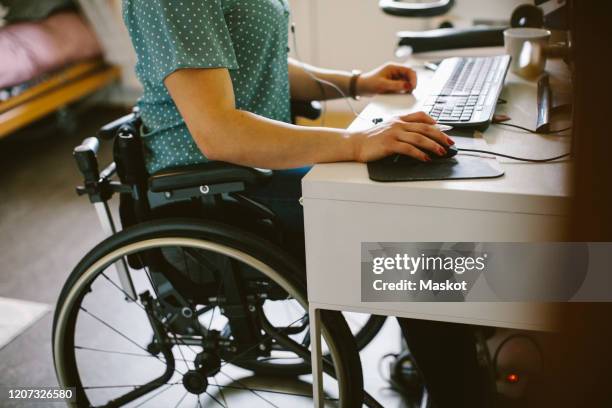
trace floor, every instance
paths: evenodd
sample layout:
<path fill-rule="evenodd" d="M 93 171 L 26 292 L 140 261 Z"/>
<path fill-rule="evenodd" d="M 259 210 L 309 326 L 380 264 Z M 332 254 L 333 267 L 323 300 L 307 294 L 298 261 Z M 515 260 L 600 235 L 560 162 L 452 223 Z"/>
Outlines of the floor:
<path fill-rule="evenodd" d="M 74 266 L 90 248 L 103 239 L 94 211 L 86 198 L 76 196 L 74 188 L 80 181 L 71 154 L 72 148 L 84 138 L 93 135 L 99 126 L 119 116 L 121 112 L 111 109 L 93 109 L 80 114 L 75 128 L 63 131 L 49 125 L 35 128 L 0 141 L 0 297 L 39 302 L 53 308 L 64 281 Z M 46 314 L 0 350 L 0 387 L 39 387 L 56 385 L 51 349 L 52 311 Z M 363 370 L 367 389 L 386 407 L 402 407 L 407 406 L 395 392 L 388 390 L 378 368 L 382 355 L 399 350 L 399 329 L 394 321 L 388 321 L 378 337 L 362 353 Z M 244 393 L 235 401 L 241 401 L 235 406 L 269 406 L 253 395 Z M 284 387 L 302 392 L 308 392 L 309 386 L 302 382 L 288 382 Z M 282 395 L 275 395 L 275 406 L 296 406 Z M 0 396 L 0 407 L 24 406 Z M 242 377 L 238 381 L 250 381 L 247 371 L 236 369 L 233 375 Z M 108 146 L 103 146 L 99 155 L 103 161 L 108 160 L 110 152 Z M 197 406 L 197 401 L 186 401 L 184 406 Z M 256 382 L 265 384 L 266 380 L 257 378 Z M 95 330 L 88 334 L 95 338 Z M 169 401 L 162 406 L 171 406 Z M 279 382 L 271 378 L 268 382 Z"/>

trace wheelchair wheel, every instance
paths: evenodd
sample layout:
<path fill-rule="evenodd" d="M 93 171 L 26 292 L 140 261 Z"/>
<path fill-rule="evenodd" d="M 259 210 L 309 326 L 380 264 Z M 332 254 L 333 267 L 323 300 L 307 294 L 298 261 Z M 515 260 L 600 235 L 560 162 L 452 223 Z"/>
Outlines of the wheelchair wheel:
<path fill-rule="evenodd" d="M 360 313 L 342 312 L 343 316 L 348 324 L 351 331 L 354 335 L 358 351 L 363 350 L 377 335 L 386 321 L 386 316 L 376 315 L 369 315 Z"/>
<path fill-rule="evenodd" d="M 249 396 L 249 406 L 313 406 L 307 378 L 278 378 L 272 382 L 258 376 L 249 377 L 242 367 L 252 367 L 257 373 L 280 374 L 300 371 L 309 366 L 309 337 L 306 293 L 303 270 L 277 248 L 255 236 L 222 224 L 183 219 L 148 222 L 125 230 L 104 241 L 87 254 L 74 270 L 65 285 L 58 301 L 53 323 L 53 348 L 55 368 L 61 386 L 76 388 L 76 406 L 202 406 L 207 404 L 227 407 L 245 405 L 245 394 Z M 363 399 L 363 382 L 359 357 L 354 338 L 339 312 L 323 312 L 322 317 L 323 348 L 328 352 L 324 362 L 326 406 L 361 407 Z M 137 295 L 134 299 L 117 275 L 115 266 L 118 262 L 126 267 Z M 277 312 L 291 308 L 292 314 Z"/>

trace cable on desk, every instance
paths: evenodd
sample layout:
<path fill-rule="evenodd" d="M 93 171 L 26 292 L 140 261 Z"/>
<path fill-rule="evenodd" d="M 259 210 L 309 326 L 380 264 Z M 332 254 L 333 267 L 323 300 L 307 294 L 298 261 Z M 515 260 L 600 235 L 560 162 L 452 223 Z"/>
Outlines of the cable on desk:
<path fill-rule="evenodd" d="M 514 123 L 500 122 L 495 122 L 494 120 L 493 124 L 506 126 L 515 128 L 526 131 L 527 132 L 535 134 L 556 134 L 572 129 L 571 127 L 555 130 L 545 131 L 539 132 L 520 125 L 512 124 Z"/>
<path fill-rule="evenodd" d="M 503 157 L 515 160 L 536 163 L 542 163 L 554 161 L 563 158 L 571 156 L 571 152 L 565 154 L 550 158 L 544 159 L 539 159 L 521 158 L 509 155 L 496 152 L 489 151 L 476 149 L 470 149 L 458 148 L 457 151 L 467 152 L 471 152 L 482 153 L 497 156 Z"/>

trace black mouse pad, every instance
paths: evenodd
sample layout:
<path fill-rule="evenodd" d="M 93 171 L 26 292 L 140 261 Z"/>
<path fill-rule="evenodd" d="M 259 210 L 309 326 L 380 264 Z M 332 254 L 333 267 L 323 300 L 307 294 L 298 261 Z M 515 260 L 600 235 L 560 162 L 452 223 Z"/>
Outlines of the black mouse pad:
<path fill-rule="evenodd" d="M 460 154 L 452 158 L 446 159 L 434 159 L 434 161 L 427 163 L 420 162 L 407 156 L 392 156 L 376 161 L 368 163 L 368 171 L 370 179 L 382 182 L 439 180 L 462 179 L 493 178 L 502 176 L 504 172 L 491 166 L 486 160 L 479 157 Z"/>

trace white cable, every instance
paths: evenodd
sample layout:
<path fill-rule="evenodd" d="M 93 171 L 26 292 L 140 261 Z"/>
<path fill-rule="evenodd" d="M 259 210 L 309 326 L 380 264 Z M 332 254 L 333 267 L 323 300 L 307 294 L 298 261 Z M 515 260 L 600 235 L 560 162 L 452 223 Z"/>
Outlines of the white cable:
<path fill-rule="evenodd" d="M 370 120 L 361 116 L 356 110 L 352 104 L 349 98 L 342 90 L 342 89 L 335 84 L 329 81 L 320 78 L 315 75 L 312 71 L 308 70 L 305 64 L 302 60 L 300 56 L 297 44 L 296 34 L 295 23 L 292 23 L 291 28 L 293 45 L 296 58 L 299 64 L 301 69 L 315 81 L 321 84 L 327 85 L 335 89 L 344 100 L 355 117 L 370 122 Z M 323 100 L 322 119 L 322 124 L 324 127 L 325 116 L 327 108 L 326 104 L 326 100 Z M 325 95 L 325 90 L 321 87 L 324 97 Z"/>

